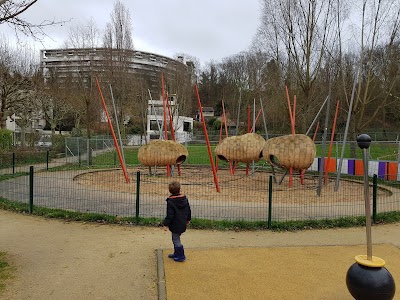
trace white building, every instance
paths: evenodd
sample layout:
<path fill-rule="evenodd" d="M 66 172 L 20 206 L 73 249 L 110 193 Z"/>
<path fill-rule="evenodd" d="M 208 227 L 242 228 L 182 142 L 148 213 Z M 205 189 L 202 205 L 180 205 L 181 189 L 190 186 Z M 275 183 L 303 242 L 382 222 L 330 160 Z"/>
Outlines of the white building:
<path fill-rule="evenodd" d="M 169 139 L 171 139 L 170 120 L 170 116 L 172 116 L 172 120 L 176 141 L 180 143 L 184 143 L 189 141 L 192 139 L 193 125 L 193 118 L 179 115 L 179 111 L 178 106 L 176 95 L 170 95 L 168 98 L 168 104 L 165 113 L 167 124 Z M 148 141 L 154 139 L 164 138 L 164 105 L 162 99 L 160 100 L 148 100 L 147 119 L 147 126 L 146 135 Z"/>

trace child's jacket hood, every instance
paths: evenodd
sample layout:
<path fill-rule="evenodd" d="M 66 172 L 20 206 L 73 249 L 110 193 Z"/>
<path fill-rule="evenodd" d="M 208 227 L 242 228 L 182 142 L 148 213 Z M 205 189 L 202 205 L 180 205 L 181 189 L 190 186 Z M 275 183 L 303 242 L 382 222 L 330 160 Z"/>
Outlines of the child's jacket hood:
<path fill-rule="evenodd" d="M 167 198 L 166 201 L 171 201 L 174 205 L 175 207 L 179 209 L 183 209 L 187 207 L 189 204 L 188 200 L 186 196 L 182 194 L 178 194 L 180 195 L 172 195 Z"/>

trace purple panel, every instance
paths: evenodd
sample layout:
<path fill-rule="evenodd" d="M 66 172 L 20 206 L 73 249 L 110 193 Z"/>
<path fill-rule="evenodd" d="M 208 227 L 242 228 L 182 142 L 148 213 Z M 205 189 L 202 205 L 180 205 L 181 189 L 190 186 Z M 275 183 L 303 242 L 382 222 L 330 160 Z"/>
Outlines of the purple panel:
<path fill-rule="evenodd" d="M 348 163 L 348 175 L 355 175 L 355 160 L 350 160 L 349 158 Z"/>
<path fill-rule="evenodd" d="M 320 156 L 318 159 L 318 171 L 320 171 L 322 166 L 322 159 Z"/>
<path fill-rule="evenodd" d="M 387 174 L 387 162 L 379 162 L 378 167 L 378 178 L 382 179 L 386 179 L 385 178 Z"/>

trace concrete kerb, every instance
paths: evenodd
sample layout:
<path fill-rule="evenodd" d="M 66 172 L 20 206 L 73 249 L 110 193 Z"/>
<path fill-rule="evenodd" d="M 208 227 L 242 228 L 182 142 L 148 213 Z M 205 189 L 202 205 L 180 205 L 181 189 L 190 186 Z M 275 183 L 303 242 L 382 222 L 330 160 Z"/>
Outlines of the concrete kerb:
<path fill-rule="evenodd" d="M 157 273 L 158 293 L 158 299 L 161 300 L 165 300 L 167 299 L 166 294 L 165 273 L 163 258 L 163 250 L 161 249 L 157 249 L 156 253 L 157 257 Z"/>

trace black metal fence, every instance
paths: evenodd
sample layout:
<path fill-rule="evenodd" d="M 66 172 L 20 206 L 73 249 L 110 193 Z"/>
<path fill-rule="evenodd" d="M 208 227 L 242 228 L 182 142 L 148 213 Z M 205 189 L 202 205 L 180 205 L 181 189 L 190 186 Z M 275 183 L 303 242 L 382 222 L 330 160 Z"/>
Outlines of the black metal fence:
<path fill-rule="evenodd" d="M 307 171 L 304 180 L 296 174 L 291 177 L 278 172 L 273 175 L 269 166 L 261 162 L 253 166 L 239 165 L 233 173 L 227 164 L 219 164 L 216 181 L 210 167 L 206 165 L 192 165 L 184 163 L 181 167 L 172 169 L 168 177 L 166 167 L 152 168 L 151 175 L 148 169 L 136 164 L 130 164 L 127 168 L 129 183 L 125 178 L 121 169 L 105 164 L 89 167 L 72 160 L 68 162 L 66 158 L 51 158 L 47 152 L 42 152 L 42 161 L 31 165 L 25 161 L 21 164 L 18 157 L 2 158 L 3 162 L 0 169 L 0 197 L 10 200 L 31 204 L 33 210 L 36 206 L 82 212 L 97 213 L 125 217 L 148 217 L 163 218 L 165 213 L 165 200 L 168 195 L 168 183 L 173 180 L 181 181 L 182 191 L 188 196 L 192 209 L 194 218 L 217 220 L 274 221 L 287 221 L 321 219 L 333 219 L 351 216 L 360 216 L 364 214 L 363 180 L 358 176 L 342 178 L 338 190 L 335 190 L 335 173 L 324 181 L 320 196 L 316 192 L 319 181 L 318 172 Z M 371 176 L 370 193 L 374 214 L 384 212 L 400 210 L 400 194 L 397 181 L 383 181 L 373 184 Z"/>

